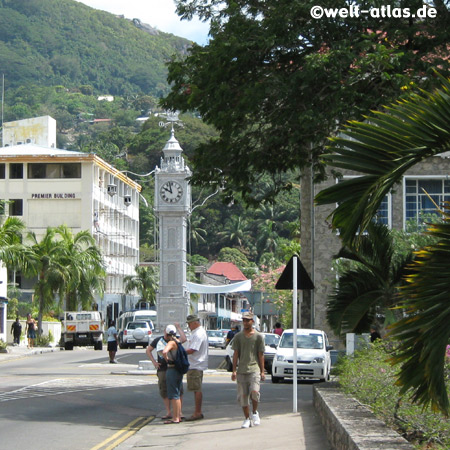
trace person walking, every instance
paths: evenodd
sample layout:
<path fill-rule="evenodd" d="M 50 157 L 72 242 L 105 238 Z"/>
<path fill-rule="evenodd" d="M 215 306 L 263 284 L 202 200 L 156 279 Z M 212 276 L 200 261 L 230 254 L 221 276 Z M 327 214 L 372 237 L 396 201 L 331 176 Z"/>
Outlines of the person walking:
<path fill-rule="evenodd" d="M 232 346 L 234 351 L 233 358 L 232 381 L 237 381 L 238 401 L 242 408 L 245 418 L 240 428 L 247 428 L 260 425 L 260 418 L 258 410 L 258 405 L 260 398 L 260 382 L 265 380 L 264 365 L 264 337 L 253 328 L 254 320 L 254 315 L 250 312 L 246 312 L 242 314 L 243 322 L 243 330 L 235 335 Z M 252 405 L 252 415 L 250 419 L 250 398 Z"/>
<path fill-rule="evenodd" d="M 11 332 L 13 335 L 13 341 L 14 345 L 19 345 L 22 331 L 22 326 L 20 322 L 19 317 L 17 317 L 15 323 L 14 321 L 11 327 Z"/>
<path fill-rule="evenodd" d="M 147 355 L 157 370 L 158 384 L 160 396 L 162 397 L 166 410 L 166 415 L 161 418 L 164 420 L 168 420 L 173 418 L 170 405 L 170 401 L 167 395 L 167 384 L 166 379 L 167 363 L 162 354 L 162 352 L 170 340 L 170 336 L 168 333 L 176 332 L 176 328 L 172 325 L 168 325 L 165 330 L 164 335 L 156 338 L 150 343 L 146 350 Z M 182 408 L 183 385 L 181 385 L 180 398 Z M 156 348 L 157 358 L 155 361 L 153 352 Z M 182 413 L 180 410 L 180 418 L 184 418 Z"/>
<path fill-rule="evenodd" d="M 27 336 L 28 340 L 28 348 L 34 348 L 34 342 L 36 338 L 36 323 L 34 319 L 32 318 L 30 313 L 27 313 L 27 318 L 25 332 Z"/>
<path fill-rule="evenodd" d="M 162 355 L 167 364 L 166 378 L 167 388 L 167 396 L 171 404 L 172 418 L 164 421 L 164 424 L 175 424 L 181 422 L 181 390 L 183 379 L 183 374 L 176 368 L 175 363 L 178 346 L 179 341 L 176 336 L 176 328 L 173 324 L 166 327 L 166 334 L 168 338 L 168 342 L 162 351 Z"/>
<path fill-rule="evenodd" d="M 202 402 L 203 398 L 202 389 L 203 373 L 208 367 L 208 339 L 206 331 L 201 324 L 198 315 L 188 315 L 186 321 L 191 333 L 188 342 L 186 351 L 188 355 L 189 364 L 189 369 L 186 375 L 188 390 L 194 392 L 195 408 L 194 413 L 185 421 L 193 421 L 200 420 L 204 418 L 202 411 Z M 182 344 L 187 340 L 184 332 L 178 324 L 176 324 L 180 337 Z"/>
<path fill-rule="evenodd" d="M 109 327 L 107 331 L 107 349 L 109 353 L 109 362 L 116 365 L 117 361 L 115 359 L 116 354 L 118 347 L 118 334 L 117 330 L 114 325 L 114 321 L 110 319 L 109 323 Z"/>

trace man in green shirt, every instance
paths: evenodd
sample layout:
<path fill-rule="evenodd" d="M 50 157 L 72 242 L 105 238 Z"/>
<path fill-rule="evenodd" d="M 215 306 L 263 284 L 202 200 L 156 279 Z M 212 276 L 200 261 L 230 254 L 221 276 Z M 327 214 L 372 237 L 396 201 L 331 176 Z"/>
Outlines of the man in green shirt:
<path fill-rule="evenodd" d="M 253 313 L 249 312 L 245 312 L 242 316 L 243 320 L 243 330 L 235 335 L 232 347 L 234 351 L 233 360 L 233 370 L 231 378 L 233 382 L 237 380 L 238 401 L 243 409 L 245 420 L 240 428 L 247 428 L 260 425 L 260 419 L 258 411 L 258 403 L 260 399 L 260 380 L 265 381 L 264 364 L 264 337 L 253 328 L 254 319 Z M 250 419 L 249 399 L 252 403 L 252 416 Z"/>

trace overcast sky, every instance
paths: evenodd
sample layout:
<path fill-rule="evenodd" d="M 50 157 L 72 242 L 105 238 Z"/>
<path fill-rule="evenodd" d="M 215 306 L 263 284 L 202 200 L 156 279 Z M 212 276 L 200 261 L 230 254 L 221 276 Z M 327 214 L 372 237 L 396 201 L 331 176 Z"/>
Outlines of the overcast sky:
<path fill-rule="evenodd" d="M 187 21 L 181 21 L 175 11 L 175 3 L 171 0 L 76 0 L 93 8 L 103 10 L 118 15 L 122 15 L 130 19 L 137 18 L 144 22 L 161 31 L 173 34 L 196 42 L 201 45 L 206 44 L 209 27 L 208 25 L 197 20 Z"/>

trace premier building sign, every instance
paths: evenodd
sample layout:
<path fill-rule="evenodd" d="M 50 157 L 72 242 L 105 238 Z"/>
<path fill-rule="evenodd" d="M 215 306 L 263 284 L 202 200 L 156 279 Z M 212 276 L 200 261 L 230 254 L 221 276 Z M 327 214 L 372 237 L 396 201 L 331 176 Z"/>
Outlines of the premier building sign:
<path fill-rule="evenodd" d="M 33 193 L 35 194 L 31 194 L 31 199 L 76 199 L 76 194 L 74 193 Z"/>

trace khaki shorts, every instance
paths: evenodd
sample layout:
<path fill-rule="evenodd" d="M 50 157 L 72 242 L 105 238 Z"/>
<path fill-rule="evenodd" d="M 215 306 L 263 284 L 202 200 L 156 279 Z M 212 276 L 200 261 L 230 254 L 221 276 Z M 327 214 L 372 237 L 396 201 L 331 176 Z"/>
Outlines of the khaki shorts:
<path fill-rule="evenodd" d="M 166 372 L 165 370 L 160 370 L 162 371 L 157 371 L 158 383 L 159 391 L 160 395 L 163 399 L 168 397 L 167 393 Z M 181 386 L 181 389 L 180 394 L 183 395 L 183 386 Z"/>
<path fill-rule="evenodd" d="M 241 407 L 245 407 L 249 406 L 249 396 L 251 399 L 259 402 L 260 398 L 260 382 L 261 376 L 259 372 L 255 372 L 253 373 L 237 374 L 237 400 Z"/>
<path fill-rule="evenodd" d="M 187 380 L 187 386 L 189 391 L 200 392 L 201 392 L 202 389 L 203 371 L 195 369 L 191 369 L 190 371 L 189 369 L 186 376 Z"/>

